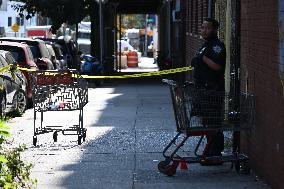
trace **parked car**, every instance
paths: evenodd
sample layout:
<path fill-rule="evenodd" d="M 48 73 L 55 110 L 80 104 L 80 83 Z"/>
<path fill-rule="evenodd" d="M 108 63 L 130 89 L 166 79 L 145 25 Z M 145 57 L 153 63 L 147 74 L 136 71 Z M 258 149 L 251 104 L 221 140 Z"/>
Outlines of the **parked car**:
<path fill-rule="evenodd" d="M 60 63 L 61 67 L 61 69 L 68 69 L 67 64 L 67 63 L 64 58 L 64 56 L 61 49 L 62 48 L 59 44 L 53 43 L 51 44 L 55 53 L 55 55 L 57 59 Z"/>
<path fill-rule="evenodd" d="M 60 70 L 61 68 L 60 62 L 57 60 L 55 53 L 52 46 L 50 44 L 46 44 L 47 48 L 49 52 L 49 57 L 48 57 L 52 62 L 55 69 Z"/>
<path fill-rule="evenodd" d="M 1 105 L 0 112 L 2 117 L 5 113 L 12 112 L 14 112 L 21 115 L 25 112 L 27 103 L 26 94 L 26 82 L 27 82 L 25 78 L 20 71 L 14 71 L 13 75 L 10 70 L 7 70 L 7 71 L 0 73 L 0 82 L 1 88 L 0 99 Z M 8 64 L 12 64 L 16 66 L 16 62 L 13 57 L 11 53 L 7 51 L 0 50 L 0 68 L 10 65 Z"/>
<path fill-rule="evenodd" d="M 38 68 L 35 62 L 31 51 L 28 45 L 26 44 L 16 42 L 12 42 L 2 41 L 4 42 L 0 42 L 0 50 L 5 50 L 11 52 L 12 55 L 15 60 L 20 67 L 25 68 L 33 69 L 38 70 Z M 28 82 L 27 83 L 27 96 L 29 104 L 31 104 L 32 98 L 32 87 L 30 81 L 30 76 L 28 72 L 26 71 L 22 71 L 23 74 Z"/>
<path fill-rule="evenodd" d="M 54 67 L 50 59 L 49 58 L 50 56 L 47 48 L 44 42 L 44 41 L 38 39 L 22 38 L 4 37 L 6 38 L 0 38 L 0 41 L 4 41 L 21 42 L 26 43 L 30 48 L 34 58 L 34 60 L 40 70 L 53 70 L 54 68 Z"/>
<path fill-rule="evenodd" d="M 46 41 L 52 42 L 57 44 L 60 45 L 62 53 L 63 53 L 64 59 L 66 61 L 67 65 L 67 67 L 71 69 L 75 69 L 79 70 L 80 68 L 81 61 L 80 60 L 80 56 L 78 53 L 78 49 L 75 42 L 70 38 L 72 37 L 60 37 L 57 39 L 41 38 L 41 40 Z"/>
<path fill-rule="evenodd" d="M 64 60 L 64 56 L 61 49 L 62 49 L 62 46 L 58 44 L 53 41 L 48 41 L 46 40 L 44 41 L 48 48 L 50 52 L 51 56 L 55 56 L 55 58 L 57 61 L 57 63 L 59 67 L 56 67 L 56 69 L 68 69 L 67 64 L 68 63 Z M 51 45 L 52 49 L 50 47 Z"/>

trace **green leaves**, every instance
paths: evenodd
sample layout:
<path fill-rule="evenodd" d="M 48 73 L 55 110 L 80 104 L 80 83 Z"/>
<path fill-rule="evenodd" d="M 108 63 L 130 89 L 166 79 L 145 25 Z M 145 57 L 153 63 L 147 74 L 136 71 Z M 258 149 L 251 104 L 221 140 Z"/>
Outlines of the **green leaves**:
<path fill-rule="evenodd" d="M 48 17 L 52 20 L 53 26 L 52 30 L 57 30 L 64 23 L 72 24 L 76 24 L 82 21 L 84 17 L 86 17 L 89 11 L 90 4 L 96 3 L 96 1 L 89 0 L 40 0 L 36 1 L 32 0 L 13 0 L 11 1 L 15 1 L 23 3 L 24 4 L 18 4 L 13 6 L 14 9 L 19 12 L 19 14 L 23 17 L 26 13 L 27 11 L 26 19 L 28 19 L 35 15 L 38 12 L 41 16 Z"/>
<path fill-rule="evenodd" d="M 5 137 L 9 137 L 10 135 L 11 134 L 7 131 L 11 128 L 9 127 L 4 123 L 6 122 L 0 121 L 0 138 Z M 0 139 L 0 143 L 1 145 L 1 141 Z"/>
<path fill-rule="evenodd" d="M 6 156 L 0 155 L 0 163 L 7 163 L 9 161 L 4 157 Z"/>
<path fill-rule="evenodd" d="M 1 120 L 0 123 L 0 188 L 8 189 L 27 188 L 32 189 L 30 188 L 35 188 L 37 181 L 30 178 L 30 174 L 32 166 L 31 164 L 28 164 L 21 159 L 20 153 L 22 152 L 27 148 L 24 146 L 20 146 L 16 148 L 13 148 L 7 144 L 6 139 L 7 141 L 7 137 L 11 136 L 9 132 L 10 127 L 6 125 L 6 123 L 5 122 Z"/>

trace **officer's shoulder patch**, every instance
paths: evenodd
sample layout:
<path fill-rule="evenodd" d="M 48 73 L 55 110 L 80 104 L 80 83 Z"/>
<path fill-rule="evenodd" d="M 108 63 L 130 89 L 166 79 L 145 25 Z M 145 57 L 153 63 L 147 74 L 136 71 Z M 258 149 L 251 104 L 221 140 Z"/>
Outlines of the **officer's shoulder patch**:
<path fill-rule="evenodd" d="M 217 45 L 213 46 L 213 51 L 218 54 L 221 53 L 222 49 L 221 46 Z"/>

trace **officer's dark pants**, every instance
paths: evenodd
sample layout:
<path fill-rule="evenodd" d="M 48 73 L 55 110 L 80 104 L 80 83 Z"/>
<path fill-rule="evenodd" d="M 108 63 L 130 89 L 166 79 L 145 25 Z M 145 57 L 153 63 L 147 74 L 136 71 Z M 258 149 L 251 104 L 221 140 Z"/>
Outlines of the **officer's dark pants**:
<path fill-rule="evenodd" d="M 220 127 L 223 121 L 223 113 L 224 115 L 223 106 L 224 103 L 223 98 L 224 100 L 223 92 L 219 91 L 215 91 L 210 88 L 204 88 L 204 85 L 200 87 L 200 86 L 201 85 L 197 86 L 197 93 L 193 99 L 194 103 L 194 114 L 198 115 L 198 116 L 202 117 L 203 125 L 204 127 L 208 127 L 213 128 Z M 207 135 L 207 147 L 203 153 L 203 155 L 208 156 L 219 156 L 224 149 L 224 137 L 223 132 L 215 132 L 217 133 Z"/>
<path fill-rule="evenodd" d="M 223 121 L 223 96 L 217 93 L 216 98 L 212 96 L 209 96 L 208 103 L 206 103 L 206 107 L 204 108 L 203 117 L 203 125 L 206 127 L 220 127 Z M 222 151 L 224 150 L 224 137 L 223 132 L 218 132 L 216 133 L 207 135 L 207 148 L 203 155 L 208 156 L 220 156 Z"/>
<path fill-rule="evenodd" d="M 224 136 L 222 132 L 218 132 L 214 135 L 207 135 L 207 143 L 208 147 L 206 151 L 204 151 L 203 155 L 208 156 L 220 156 L 222 151 L 224 150 Z"/>

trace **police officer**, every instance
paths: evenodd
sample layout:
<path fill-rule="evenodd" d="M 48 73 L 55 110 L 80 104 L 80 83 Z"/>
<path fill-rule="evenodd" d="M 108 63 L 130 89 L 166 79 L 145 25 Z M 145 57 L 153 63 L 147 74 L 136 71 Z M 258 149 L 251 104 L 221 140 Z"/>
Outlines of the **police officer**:
<path fill-rule="evenodd" d="M 215 91 L 225 91 L 225 82 L 224 78 L 226 59 L 226 52 L 224 43 L 219 40 L 217 35 L 219 24 L 217 20 L 210 18 L 204 20 L 201 31 L 201 35 L 205 41 L 196 56 L 192 61 L 192 65 L 194 68 L 194 77 L 195 83 L 197 88 L 201 88 L 206 90 Z M 204 156 L 220 156 L 224 148 L 224 137 L 222 132 L 217 132 L 219 133 L 209 136 L 207 134 L 207 147 L 205 152 L 204 150 Z M 221 124 L 222 120 L 221 121 L 222 103 L 218 104 L 213 107 L 209 107 L 215 112 L 208 112 L 208 110 L 203 110 L 206 112 L 200 117 L 203 117 L 203 125 L 209 126 L 212 125 Z M 215 119 L 209 117 L 215 114 Z"/>

